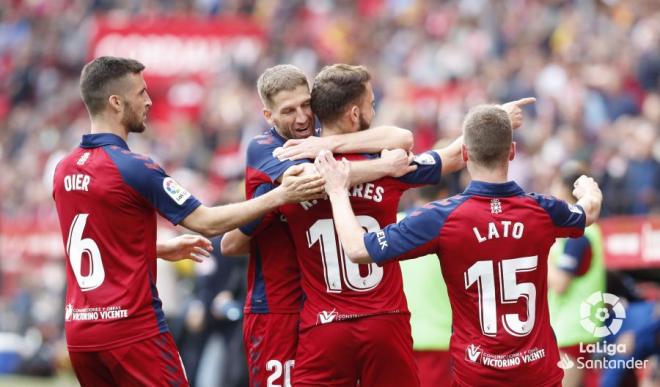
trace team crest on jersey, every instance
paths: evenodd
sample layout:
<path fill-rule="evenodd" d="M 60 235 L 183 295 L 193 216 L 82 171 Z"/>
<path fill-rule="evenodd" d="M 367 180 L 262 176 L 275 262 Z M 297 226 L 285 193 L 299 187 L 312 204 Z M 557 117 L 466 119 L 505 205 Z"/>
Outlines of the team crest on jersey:
<path fill-rule="evenodd" d="M 436 162 L 432 155 L 428 153 L 423 153 L 415 156 L 413 161 L 418 164 L 421 165 L 434 165 Z"/>
<path fill-rule="evenodd" d="M 79 166 L 81 166 L 85 164 L 85 163 L 88 159 L 90 155 L 90 152 L 84 152 L 78 160 L 76 164 Z"/>
<path fill-rule="evenodd" d="M 496 198 L 495 198 L 491 200 L 490 204 L 491 210 L 491 214 L 501 214 L 502 212 L 501 202 Z"/>
<path fill-rule="evenodd" d="M 182 205 L 191 195 L 190 193 L 181 186 L 173 179 L 170 177 L 168 177 L 163 180 L 163 187 L 165 191 L 178 205 Z"/>

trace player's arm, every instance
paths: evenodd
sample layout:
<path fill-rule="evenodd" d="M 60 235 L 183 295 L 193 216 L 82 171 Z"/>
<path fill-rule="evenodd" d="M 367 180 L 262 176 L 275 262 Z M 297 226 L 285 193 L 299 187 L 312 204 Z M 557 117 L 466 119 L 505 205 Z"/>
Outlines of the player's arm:
<path fill-rule="evenodd" d="M 222 255 L 227 256 L 247 256 L 250 252 L 250 246 L 251 236 L 246 235 L 239 229 L 234 229 L 224 234 L 224 235 L 221 241 L 221 251 Z"/>
<path fill-rule="evenodd" d="M 323 179 L 317 174 L 300 175 L 303 168 L 297 165 L 289 168 L 284 174 L 281 185 L 261 196 L 243 202 L 214 207 L 199 206 L 180 222 L 183 226 L 207 236 L 218 235 L 248 223 L 286 203 L 296 203 L 318 197 L 323 191 Z"/>
<path fill-rule="evenodd" d="M 275 150 L 274 155 L 281 160 L 315 159 L 322 150 L 328 150 L 334 153 L 378 153 L 385 149 L 393 149 L 400 148 L 406 150 L 411 150 L 413 145 L 413 138 L 412 134 L 409 130 L 400 128 L 393 126 L 380 126 L 370 129 L 357 132 L 323 137 L 318 137 L 312 136 L 305 139 L 295 139 L 287 141 L 282 148 Z"/>
<path fill-rule="evenodd" d="M 326 181 L 325 188 L 331 202 L 334 220 L 340 242 L 349 259 L 355 263 L 368 263 L 375 262 L 380 265 L 392 259 L 405 259 L 423 256 L 435 251 L 435 236 L 439 235 L 435 225 L 427 222 L 428 215 L 436 217 L 429 213 L 414 218 L 406 218 L 401 223 L 389 225 L 384 229 L 377 232 L 366 233 L 359 224 L 352 209 L 347 191 L 348 187 L 350 164 L 345 161 L 337 162 L 329 152 L 323 152 L 316 160 L 315 165 L 324 177 Z M 442 225 L 443 221 L 435 224 Z"/>
<path fill-rule="evenodd" d="M 157 241 L 157 256 L 162 259 L 173 262 L 185 259 L 189 259 L 198 262 L 202 262 L 204 258 L 208 258 L 213 248 L 211 242 L 205 237 L 198 235 L 185 234 L 163 241 Z"/>
<path fill-rule="evenodd" d="M 593 178 L 582 175 L 575 181 L 574 186 L 573 195 L 578 199 L 577 204 L 585 211 L 586 219 L 586 227 L 592 224 L 599 218 L 602 202 L 602 193 L 598 185 Z"/>
<path fill-rule="evenodd" d="M 341 244 L 346 254 L 353 263 L 369 263 L 373 262 L 367 250 L 363 239 L 365 231 L 359 224 L 351 206 L 348 194 L 350 167 L 350 163 L 344 159 L 340 163 L 335 160 L 331 153 L 327 152 L 321 152 L 315 163 L 316 167 L 326 178 L 326 193 L 330 199 L 337 232 Z"/>
<path fill-rule="evenodd" d="M 350 186 L 370 182 L 387 176 L 398 177 L 408 174 L 417 170 L 417 165 L 412 163 L 414 158 L 413 154 L 402 149 L 396 149 L 392 150 L 382 150 L 381 157 L 369 160 L 354 161 L 350 163 Z"/>

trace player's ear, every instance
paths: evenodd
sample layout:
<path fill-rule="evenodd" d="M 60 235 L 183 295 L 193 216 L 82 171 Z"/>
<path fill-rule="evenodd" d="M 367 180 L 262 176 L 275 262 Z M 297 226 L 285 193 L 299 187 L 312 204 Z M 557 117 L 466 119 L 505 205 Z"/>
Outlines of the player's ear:
<path fill-rule="evenodd" d="M 465 144 L 461 144 L 461 152 L 462 160 L 465 162 L 469 161 L 468 160 L 468 152 L 467 148 Z"/>
<path fill-rule="evenodd" d="M 108 97 L 108 102 L 111 108 L 114 111 L 118 113 L 122 112 L 123 108 L 122 98 L 115 94 L 113 94 Z"/>
<path fill-rule="evenodd" d="M 359 125 L 360 119 L 360 110 L 358 106 L 356 105 L 352 105 L 348 111 L 349 118 L 351 123 Z"/>
<path fill-rule="evenodd" d="M 516 142 L 512 142 L 510 147 L 509 154 L 509 161 L 511 161 L 515 158 L 516 150 Z"/>
<path fill-rule="evenodd" d="M 262 110 L 262 114 L 265 120 L 271 125 L 273 125 L 272 118 L 272 111 L 264 107 Z"/>

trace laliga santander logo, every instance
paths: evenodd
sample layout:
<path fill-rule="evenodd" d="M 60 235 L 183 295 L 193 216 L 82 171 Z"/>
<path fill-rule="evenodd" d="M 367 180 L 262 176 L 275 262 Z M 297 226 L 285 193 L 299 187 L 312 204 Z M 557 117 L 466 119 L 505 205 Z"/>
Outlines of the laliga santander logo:
<path fill-rule="evenodd" d="M 580 311 L 581 324 L 584 329 L 596 337 L 601 338 L 615 334 L 619 331 L 626 316 L 625 309 L 617 296 L 609 293 L 596 292 L 591 295 L 581 304 Z"/>

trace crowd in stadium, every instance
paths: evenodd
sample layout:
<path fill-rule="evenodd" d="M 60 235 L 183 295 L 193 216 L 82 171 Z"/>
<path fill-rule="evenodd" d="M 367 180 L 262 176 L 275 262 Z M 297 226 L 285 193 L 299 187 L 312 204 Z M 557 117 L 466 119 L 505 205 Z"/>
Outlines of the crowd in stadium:
<path fill-rule="evenodd" d="M 252 137 L 267 129 L 255 85 L 261 71 L 278 63 L 290 63 L 302 68 L 311 80 L 323 65 L 335 63 L 362 64 L 370 69 L 376 100 L 375 124 L 392 124 L 413 131 L 416 152 L 459 136 L 466 111 L 479 103 L 500 103 L 531 96 L 538 100 L 526 113 L 525 124 L 515 135 L 519 153 L 511 165 L 510 176 L 527 191 L 550 192 L 550 183 L 569 159 L 585 162 L 604 193 L 602 217 L 621 215 L 658 215 L 660 209 L 660 9 L 655 1 L 614 1 L 524 0 L 508 1 L 460 0 L 445 2 L 422 0 L 298 1 L 234 0 L 140 1 L 9 1 L 10 6 L 0 8 L 0 198 L 0 233 L 12 227 L 13 222 L 42 222 L 56 225 L 51 184 L 55 163 L 89 131 L 89 117 L 81 101 L 78 82 L 82 67 L 90 58 L 90 37 L 96 17 L 117 18 L 250 18 L 265 30 L 266 41 L 258 56 L 223 64 L 203 83 L 196 113 L 156 114 L 143 135 L 130 137 L 131 150 L 150 155 L 205 203 L 226 203 L 244 200 L 245 146 Z M 43 341 L 31 342 L 40 357 L 25 367 L 29 372 L 49 374 L 62 339 L 63 250 L 57 244 L 58 252 L 46 257 L 0 257 L 0 331 L 24 335 L 36 327 Z M 242 303 L 241 286 L 243 263 L 224 259 L 219 264 L 227 269 L 219 280 L 208 280 L 211 271 L 184 265 L 167 269 L 159 286 L 168 316 L 190 340 L 179 345 L 186 361 L 201 362 L 200 356 L 184 354 L 187 346 L 194 352 L 208 336 L 200 335 L 200 304 L 211 305 L 221 321 L 214 326 L 231 348 L 235 348 L 236 318 L 226 312 L 234 302 Z M 446 196 L 463 191 L 467 175 L 455 174 L 445 189 Z M 176 106 L 175 94 L 152 95 L 154 106 Z M 13 271 L 10 282 L 6 274 L 9 260 L 25 259 L 26 264 Z M 221 302 L 214 297 L 226 290 Z M 412 197 L 401 203 L 411 205 Z"/>

